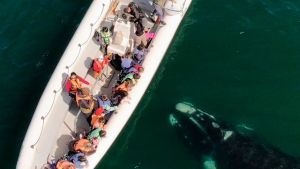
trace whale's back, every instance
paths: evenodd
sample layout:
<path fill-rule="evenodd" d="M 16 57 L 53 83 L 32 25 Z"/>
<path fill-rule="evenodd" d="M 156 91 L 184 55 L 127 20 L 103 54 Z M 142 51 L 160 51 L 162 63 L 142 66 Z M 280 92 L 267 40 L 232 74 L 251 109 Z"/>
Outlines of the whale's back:
<path fill-rule="evenodd" d="M 295 158 L 286 154 L 282 153 L 282 152 L 275 148 L 270 146 L 266 146 L 258 143 L 251 138 L 240 134 L 235 132 L 235 135 L 230 139 L 222 143 L 220 147 L 221 151 L 223 151 L 222 156 L 227 156 L 226 160 L 229 160 L 224 163 L 229 163 L 232 168 L 239 169 L 300 169 L 300 165 L 299 161 Z"/>

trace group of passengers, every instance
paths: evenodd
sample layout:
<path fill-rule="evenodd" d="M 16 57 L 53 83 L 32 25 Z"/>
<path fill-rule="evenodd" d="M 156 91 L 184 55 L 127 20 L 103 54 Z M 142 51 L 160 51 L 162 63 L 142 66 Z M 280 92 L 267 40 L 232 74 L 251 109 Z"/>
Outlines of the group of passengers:
<path fill-rule="evenodd" d="M 134 35 L 135 46 L 137 46 L 141 44 L 142 42 L 147 48 L 148 41 L 153 35 L 153 33 L 150 33 L 149 30 L 145 30 L 145 26 L 143 25 L 146 21 L 147 20 L 146 16 L 140 8 L 133 2 L 129 3 L 128 7 L 124 8 L 124 12 L 125 14 L 129 14 L 129 16 L 125 15 L 124 14 L 123 19 L 126 19 L 134 23 L 135 27 L 135 37 Z M 158 1 L 153 1 L 154 3 L 155 8 L 151 15 L 154 16 L 155 13 L 157 16 L 157 18 L 155 22 L 158 24 L 163 24 L 164 26 L 165 22 L 162 20 L 164 19 L 164 15 L 161 8 L 158 4 Z M 153 18 L 150 19 L 153 20 Z"/>
<path fill-rule="evenodd" d="M 108 54 L 104 52 L 106 56 L 101 56 L 93 60 L 91 68 L 92 68 L 94 78 L 99 78 L 105 66 L 109 64 L 114 67 L 115 70 L 120 71 L 117 83 L 112 87 L 111 96 L 105 94 L 101 94 L 94 96 L 91 93 L 89 87 L 85 87 L 91 84 L 74 72 L 71 73 L 66 83 L 66 90 L 71 98 L 72 98 L 81 111 L 86 117 L 90 126 L 91 132 L 78 134 L 78 139 L 71 141 L 68 154 L 56 161 L 48 161 L 48 168 L 55 169 L 82 169 L 88 166 L 88 162 L 86 156 L 92 154 L 96 151 L 100 139 L 106 135 L 105 126 L 112 115 L 116 111 L 117 107 L 121 102 L 124 97 L 126 97 L 131 89 L 137 82 L 143 69 L 142 63 L 145 57 L 146 53 L 147 44 L 149 40 L 153 39 L 155 35 L 151 34 L 149 31 L 144 31 L 144 27 L 141 19 L 144 17 L 141 11 L 135 3 L 130 3 L 123 11 L 131 15 L 130 21 L 135 23 L 136 29 L 134 41 L 135 45 L 133 52 L 127 52 L 124 56 L 120 56 L 117 54 Z M 101 33 L 102 41 L 105 46 L 105 52 L 110 43 L 110 39 L 111 34 L 108 28 L 104 27 Z M 162 22 L 162 17 L 158 17 L 159 22 Z"/>
<path fill-rule="evenodd" d="M 135 28 L 135 32 L 133 37 L 135 44 L 134 46 L 136 47 L 142 44 L 147 48 L 149 44 L 149 41 L 155 37 L 155 33 L 151 32 L 150 29 L 145 27 L 145 22 L 146 24 L 149 19 L 159 25 L 160 24 L 164 25 L 166 24 L 163 19 L 164 19 L 164 15 L 161 8 L 158 4 L 158 1 L 154 0 L 153 4 L 155 8 L 151 14 L 151 16 L 146 17 L 146 14 L 138 7 L 136 3 L 132 2 L 129 3 L 128 6 L 123 9 L 121 17 L 127 22 L 127 21 L 132 22 Z M 107 48 L 110 43 L 110 39 L 112 35 L 111 30 L 107 27 L 103 27 L 100 32 L 99 37 L 101 39 L 96 39 L 101 42 L 101 47 L 104 53 L 107 54 Z M 153 17 L 156 16 L 158 17 Z"/>

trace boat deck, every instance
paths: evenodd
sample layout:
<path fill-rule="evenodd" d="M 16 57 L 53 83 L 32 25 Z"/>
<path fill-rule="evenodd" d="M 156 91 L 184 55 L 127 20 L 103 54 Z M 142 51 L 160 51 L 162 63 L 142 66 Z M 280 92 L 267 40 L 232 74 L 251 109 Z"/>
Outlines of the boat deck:
<path fill-rule="evenodd" d="M 57 66 L 46 87 L 34 114 L 25 138 L 23 142 L 17 166 L 18 169 L 25 169 L 39 168 L 45 164 L 49 160 L 57 160 L 62 157 L 69 151 L 69 143 L 76 138 L 76 133 L 84 131 L 88 132 L 90 128 L 85 114 L 81 113 L 75 102 L 71 102 L 67 92 L 62 90 L 65 80 L 72 71 L 84 78 L 90 83 L 89 87 L 93 96 L 101 94 L 111 95 L 111 90 L 117 80 L 119 72 L 108 66 L 104 69 L 103 74 L 98 80 L 94 78 L 90 69 L 92 60 L 102 54 L 100 50 L 100 44 L 91 37 L 99 27 L 106 26 L 112 26 L 113 29 L 123 33 L 123 30 L 128 31 L 123 34 L 126 38 L 123 44 L 129 43 L 126 47 L 126 51 L 133 49 L 133 43 L 134 27 L 132 23 L 126 22 L 122 26 L 122 21 L 115 19 L 115 13 L 112 7 L 115 1 L 107 0 L 95 0 L 92 4 L 75 33 L 64 54 Z M 144 69 L 138 82 L 118 106 L 117 113 L 112 116 L 106 125 L 107 133 L 105 137 L 99 141 L 99 145 L 96 152 L 88 156 L 89 166 L 86 168 L 91 169 L 96 167 L 113 143 L 131 116 L 145 92 L 156 72 L 174 36 L 179 25 L 192 0 L 183 0 L 183 4 L 182 8 L 177 15 L 171 16 L 165 16 L 166 25 L 162 27 L 149 23 L 143 26 L 150 29 L 156 33 L 156 38 L 151 42 L 154 44 L 149 46 L 149 50 L 143 63 Z M 122 12 L 122 7 L 126 6 L 132 0 L 117 0 L 117 9 Z M 143 4 L 138 4 L 143 9 Z M 147 2 L 143 0 L 141 3 Z M 146 6 L 150 4 L 144 4 Z"/>
<path fill-rule="evenodd" d="M 91 89 L 91 94 L 95 97 L 101 94 L 105 94 L 110 98 L 112 94 L 112 88 L 116 83 L 118 79 L 119 71 L 116 70 L 109 64 L 104 68 L 101 75 L 96 79 L 93 77 L 91 67 L 92 60 L 103 54 L 103 53 L 100 49 L 100 44 L 94 40 L 92 40 L 83 52 L 82 57 L 79 58 L 78 63 L 85 63 L 83 64 L 76 64 L 74 69 L 78 75 L 85 75 L 81 76 L 90 83 L 90 86 L 85 86 Z M 72 101 L 66 116 L 62 124 L 58 133 L 58 137 L 56 142 L 48 158 L 57 160 L 69 152 L 70 143 L 77 138 L 76 133 L 89 132 L 90 130 L 89 122 L 87 120 L 87 116 L 82 113 L 74 101 Z M 116 24 L 116 20 L 111 18 L 116 18 L 117 16 L 111 13 L 108 13 L 107 19 L 101 23 L 100 27 L 105 26 L 109 27 Z M 125 0 L 118 4 L 118 8 L 124 8 L 130 1 Z M 133 40 L 134 33 L 134 27 L 133 23 L 129 23 L 131 27 L 130 31 L 130 35 Z M 130 48 L 133 49 L 133 44 L 129 44 Z M 157 25 L 153 27 L 157 30 Z M 86 69 L 81 69 L 83 65 Z M 152 23 L 147 25 L 153 25 Z M 149 26 L 149 28 L 154 28 L 152 27 Z"/>
<path fill-rule="evenodd" d="M 70 107 L 64 120 L 62 125 L 61 125 L 57 140 L 50 155 L 51 159 L 58 159 L 64 155 L 68 153 L 70 144 L 70 142 L 76 138 L 76 133 L 89 132 L 90 130 L 89 122 L 87 120 L 87 116 L 82 113 L 74 101 L 70 102 Z M 111 95 L 111 90 L 114 85 L 117 81 L 119 72 L 114 69 L 111 65 L 107 65 L 103 70 L 101 75 L 96 80 L 92 75 L 92 71 L 88 70 L 85 74 L 86 74 L 84 78 L 89 82 L 91 86 L 85 86 L 89 87 L 93 96 L 97 96 L 100 94 L 105 94 L 110 97 Z M 91 43 L 87 49 L 89 54 L 94 53 L 94 57 L 104 54 L 99 50 L 94 50 L 100 47 L 97 43 Z M 84 59 L 84 61 L 78 61 L 86 63 L 84 66 L 90 67 L 91 63 L 94 58 L 86 57 L 82 57 L 79 59 Z M 83 72 L 77 71 L 77 73 L 84 74 Z M 83 70 L 78 68 L 75 70 Z"/>

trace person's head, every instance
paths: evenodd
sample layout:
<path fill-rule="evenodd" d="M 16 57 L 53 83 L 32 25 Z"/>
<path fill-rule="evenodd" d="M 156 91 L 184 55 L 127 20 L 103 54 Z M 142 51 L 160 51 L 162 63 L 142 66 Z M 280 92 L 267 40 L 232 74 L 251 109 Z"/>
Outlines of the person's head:
<path fill-rule="evenodd" d="M 124 12 L 126 13 L 130 13 L 131 12 L 131 8 L 130 7 L 126 7 L 125 9 L 124 7 Z"/>
<path fill-rule="evenodd" d="M 102 32 L 108 32 L 108 28 L 107 27 L 103 27 L 102 30 Z"/>
<path fill-rule="evenodd" d="M 125 86 L 129 86 L 131 83 L 130 82 L 132 81 L 128 80 L 130 81 L 125 81 L 124 84 Z"/>
<path fill-rule="evenodd" d="M 75 169 L 74 165 L 73 164 L 69 164 L 66 168 L 67 169 Z"/>
<path fill-rule="evenodd" d="M 81 162 L 86 162 L 87 160 L 85 156 L 79 156 L 78 160 Z"/>
<path fill-rule="evenodd" d="M 102 95 L 101 98 L 103 101 L 109 100 L 108 99 L 107 95 Z"/>
<path fill-rule="evenodd" d="M 113 55 L 114 54 L 110 52 L 105 56 L 108 60 L 112 60 Z"/>
<path fill-rule="evenodd" d="M 74 72 L 72 72 L 70 76 L 70 79 L 75 79 L 77 76 L 78 75 Z"/>
<path fill-rule="evenodd" d="M 144 44 L 142 42 L 141 44 L 137 46 L 137 49 L 141 51 L 142 50 L 144 49 Z"/>
<path fill-rule="evenodd" d="M 104 130 L 100 130 L 99 133 L 100 137 L 104 137 L 106 135 L 106 131 Z"/>
<path fill-rule="evenodd" d="M 144 70 L 144 68 L 142 67 L 138 67 L 138 72 L 143 72 Z"/>
<path fill-rule="evenodd" d="M 127 52 L 125 55 L 125 58 L 130 58 L 132 54 L 131 52 Z"/>
<path fill-rule="evenodd" d="M 105 110 L 101 107 L 100 106 L 97 110 L 96 108 L 95 115 L 100 116 L 104 111 Z"/>
<path fill-rule="evenodd" d="M 138 74 L 134 74 L 133 77 L 135 79 L 140 79 L 140 75 Z"/>
<path fill-rule="evenodd" d="M 122 16 L 121 14 L 122 19 L 127 20 L 127 15 L 123 13 Z M 126 12 L 125 11 L 125 13 L 126 13 Z"/>

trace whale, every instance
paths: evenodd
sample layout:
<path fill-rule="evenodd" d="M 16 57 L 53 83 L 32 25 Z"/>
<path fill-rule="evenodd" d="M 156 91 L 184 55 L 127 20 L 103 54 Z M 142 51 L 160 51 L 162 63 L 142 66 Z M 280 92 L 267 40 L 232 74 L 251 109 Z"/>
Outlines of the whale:
<path fill-rule="evenodd" d="M 234 126 L 227 123 L 216 118 L 212 115 L 197 108 L 192 104 L 188 102 L 180 102 L 175 105 L 175 109 L 169 114 L 169 121 L 172 127 L 174 127 L 180 137 L 186 144 L 186 145 L 192 149 L 194 153 L 202 157 L 203 161 L 203 168 L 208 169 L 283 169 L 300 169 L 300 162 L 299 158 L 286 154 L 276 147 L 258 140 L 251 136 L 237 130 Z"/>

